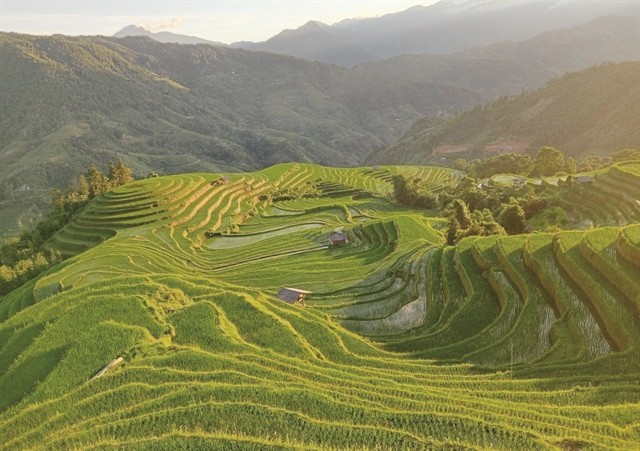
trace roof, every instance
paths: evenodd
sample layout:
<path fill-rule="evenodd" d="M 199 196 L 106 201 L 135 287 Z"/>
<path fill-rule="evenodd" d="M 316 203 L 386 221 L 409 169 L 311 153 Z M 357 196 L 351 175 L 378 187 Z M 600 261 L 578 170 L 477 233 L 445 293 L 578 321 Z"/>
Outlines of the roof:
<path fill-rule="evenodd" d="M 332 242 L 344 242 L 348 241 L 348 236 L 346 233 L 342 232 L 332 232 L 329 236 L 329 240 Z"/>
<path fill-rule="evenodd" d="M 576 177 L 576 180 L 581 183 L 590 182 L 591 182 L 593 181 L 593 177 L 586 175 L 582 175 L 584 176 L 580 176 Z"/>
<path fill-rule="evenodd" d="M 297 301 L 300 294 L 310 294 L 311 292 L 295 288 L 286 287 L 282 287 L 278 293 L 276 297 L 280 300 L 284 301 L 291 304 L 295 303 Z"/>

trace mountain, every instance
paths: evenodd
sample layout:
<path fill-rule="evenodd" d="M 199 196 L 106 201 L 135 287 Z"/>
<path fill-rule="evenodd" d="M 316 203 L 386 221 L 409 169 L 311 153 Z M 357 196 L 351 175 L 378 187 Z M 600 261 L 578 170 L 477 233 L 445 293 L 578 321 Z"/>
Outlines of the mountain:
<path fill-rule="evenodd" d="M 0 99 L 0 229 L 4 236 L 17 232 L 38 216 L 52 187 L 62 187 L 93 163 L 103 166 L 120 157 L 138 173 L 256 169 L 284 161 L 311 161 L 337 166 L 362 164 L 369 153 L 385 148 L 401 137 L 419 117 L 448 115 L 501 95 L 520 93 L 566 71 L 607 60 L 635 59 L 639 53 L 636 22 L 630 18 L 608 16 L 578 27 L 545 33 L 523 42 L 503 42 L 447 55 L 406 55 L 383 61 L 363 63 L 351 69 L 274 54 L 203 45 L 162 44 L 147 37 L 103 38 L 35 37 L 12 34 L 0 34 L 0 74 L 5 90 Z M 323 34 L 328 27 L 312 22 L 307 28 Z"/>
<path fill-rule="evenodd" d="M 640 41 L 637 36 L 640 25 L 637 17 L 606 16 L 576 27 L 546 32 L 522 42 L 507 41 L 466 50 L 448 55 L 418 54 L 402 55 L 385 60 L 362 63 L 353 69 L 362 74 L 372 73 L 417 82 L 438 82 L 495 95 L 518 94 L 524 89 L 541 86 L 554 77 L 570 71 L 576 71 L 604 62 L 632 61 L 640 59 Z"/>
<path fill-rule="evenodd" d="M 576 26 L 606 15 L 615 15 L 637 17 L 639 13 L 635 2 L 614 1 L 582 2 L 556 0 L 543 2 L 534 0 L 511 2 L 496 0 L 444 0 L 429 6 L 415 6 L 404 11 L 375 18 L 343 21 L 332 25 L 318 24 L 306 24 L 296 30 L 287 30 L 264 42 L 255 43 L 239 42 L 231 45 L 256 50 L 264 50 L 348 66 L 352 66 L 366 60 L 384 59 L 403 54 L 414 53 L 447 54 L 504 41 L 522 41 L 544 32 Z"/>
<path fill-rule="evenodd" d="M 567 74 L 550 82 L 543 88 L 516 96 L 504 97 L 488 105 L 476 107 L 453 117 L 442 119 L 427 118 L 418 122 L 397 142 L 388 148 L 374 153 L 369 158 L 369 163 L 419 164 L 461 157 L 476 158 L 499 152 L 522 152 L 534 150 L 544 145 L 553 146 L 578 159 L 588 154 L 606 155 L 625 148 L 640 149 L 640 62 L 615 63 L 603 64 L 583 71 Z"/>
<path fill-rule="evenodd" d="M 173 32 L 152 32 L 147 30 L 142 27 L 133 25 L 129 25 L 113 35 L 113 37 L 120 38 L 132 36 L 145 36 L 162 43 L 168 43 L 189 44 L 193 45 L 198 44 L 206 44 L 218 46 L 224 46 L 227 44 L 208 40 L 197 37 L 172 33 Z"/>
<path fill-rule="evenodd" d="M 352 44 L 345 38 L 334 32 L 328 25 L 315 21 L 311 21 L 296 30 L 285 30 L 277 35 L 262 43 L 242 42 L 231 44 L 235 47 L 258 51 L 265 51 L 296 56 L 312 60 L 332 63 L 344 66 L 349 66 L 375 58 L 376 57 L 360 46 Z"/>
<path fill-rule="evenodd" d="M 139 176 L 154 171 L 164 173 L 194 171 L 254 169 L 285 161 L 312 161 L 338 166 L 359 164 L 372 149 L 387 146 L 400 136 L 418 116 L 461 110 L 487 97 L 469 90 L 430 83 L 419 83 L 369 75 L 363 76 L 345 68 L 278 55 L 205 45 L 162 44 L 146 37 L 109 38 L 101 37 L 39 37 L 4 33 L 0 35 L 0 77 L 3 83 L 3 94 L 0 98 L 0 155 L 3 163 L 0 169 L 4 206 L 17 205 L 56 186 L 65 186 L 74 175 L 81 173 L 93 162 L 103 167 L 120 156 Z"/>

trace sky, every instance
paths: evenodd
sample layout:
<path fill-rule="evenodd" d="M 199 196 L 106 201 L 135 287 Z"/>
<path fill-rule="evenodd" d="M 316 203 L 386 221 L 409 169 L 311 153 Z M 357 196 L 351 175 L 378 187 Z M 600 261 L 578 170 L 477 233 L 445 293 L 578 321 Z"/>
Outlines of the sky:
<path fill-rule="evenodd" d="M 404 10 L 412 6 L 433 4 L 437 0 L 389 1 L 376 1 L 326 0 L 322 1 L 284 0 L 279 1 L 263 0 L 154 1 L 59 0 L 0 0 L 0 31 L 42 35 L 58 34 L 75 35 L 112 35 L 128 25 L 139 25 L 151 31 L 166 31 L 199 37 L 213 41 L 228 43 L 244 40 L 251 41 L 263 41 L 285 29 L 297 28 L 311 19 L 330 24 L 349 18 L 373 17 Z"/>

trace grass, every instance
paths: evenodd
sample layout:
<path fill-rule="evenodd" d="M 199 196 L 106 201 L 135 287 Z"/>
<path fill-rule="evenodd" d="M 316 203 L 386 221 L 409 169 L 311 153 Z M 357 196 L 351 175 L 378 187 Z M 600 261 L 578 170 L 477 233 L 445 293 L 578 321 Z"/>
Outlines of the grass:
<path fill-rule="evenodd" d="M 542 449 L 575 446 L 597 449 L 633 449 L 640 446 L 637 418 L 640 414 L 638 323 L 634 315 L 640 235 L 637 225 L 573 232 L 465 239 L 457 247 L 443 246 L 441 218 L 393 204 L 388 198 L 390 176 L 399 171 L 434 187 L 456 182 L 456 175 L 441 168 L 395 167 L 341 169 L 291 163 L 248 174 L 231 174 L 229 184 L 212 184 L 220 174 L 195 174 L 141 180 L 98 197 L 47 245 L 65 251 L 70 258 L 0 300 L 0 392 L 0 449 L 55 448 L 99 449 L 116 446 L 137 449 L 213 448 L 384 449 Z M 274 299 L 281 285 L 311 290 L 304 309 Z M 339 227 L 350 237 L 346 246 L 327 247 L 328 233 Z M 95 381 L 90 378 L 119 355 L 125 362 Z M 286 191 L 286 199 L 272 200 Z"/>

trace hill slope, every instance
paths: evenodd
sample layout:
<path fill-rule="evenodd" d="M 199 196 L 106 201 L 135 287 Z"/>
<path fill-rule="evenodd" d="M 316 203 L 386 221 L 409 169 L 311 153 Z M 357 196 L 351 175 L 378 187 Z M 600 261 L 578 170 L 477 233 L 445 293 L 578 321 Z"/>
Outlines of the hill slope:
<path fill-rule="evenodd" d="M 416 123 L 407 134 L 392 146 L 371 155 L 369 160 L 374 163 L 391 162 L 409 164 L 418 164 L 460 157 L 475 158 L 496 152 L 533 150 L 545 145 L 556 147 L 567 154 L 578 158 L 588 154 L 606 155 L 624 148 L 640 148 L 640 130 L 637 125 L 640 118 L 640 61 L 615 64 L 606 64 L 566 75 L 547 84 L 544 88 L 512 97 L 505 97 L 491 104 L 473 109 L 443 120 L 425 119 Z"/>
<path fill-rule="evenodd" d="M 441 219 L 392 204 L 385 197 L 394 173 L 420 179 L 434 191 L 455 182 L 457 174 L 444 168 L 396 167 L 341 169 L 287 163 L 254 173 L 230 174 L 228 184 L 216 174 L 196 174 L 146 179 L 96 197 L 49 245 L 75 256 L 0 300 L 0 390 L 0 433 L 6 448 L 77 448 L 118 446 L 130 448 L 238 447 L 359 448 L 383 449 L 466 448 L 534 449 L 556 447 L 631 449 L 640 446 L 640 434 L 634 422 L 640 407 L 637 380 L 640 369 L 640 343 L 638 317 L 640 285 L 633 275 L 640 263 L 640 229 L 637 225 L 580 232 L 466 239 L 456 247 L 442 247 Z M 304 308 L 273 299 L 281 285 L 312 291 Z M 346 247 L 327 248 L 327 236 L 338 227 L 350 237 Z M 95 379 L 91 377 L 116 357 L 124 357 L 120 366 Z M 618 167 L 636 184 L 637 162 Z M 353 333 L 370 335 L 378 344 Z"/>

